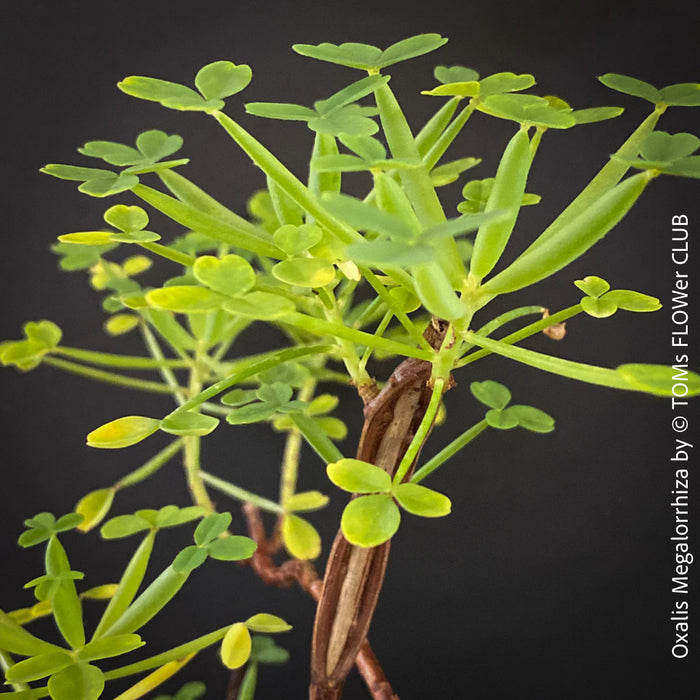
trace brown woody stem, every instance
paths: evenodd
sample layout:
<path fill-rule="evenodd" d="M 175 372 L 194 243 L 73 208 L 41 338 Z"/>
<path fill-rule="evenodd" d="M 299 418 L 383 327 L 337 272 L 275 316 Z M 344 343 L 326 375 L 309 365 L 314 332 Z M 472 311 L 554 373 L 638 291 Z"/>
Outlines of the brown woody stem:
<path fill-rule="evenodd" d="M 293 559 L 288 560 L 279 566 L 274 562 L 273 556 L 279 549 L 279 541 L 275 539 L 267 539 L 259 509 L 251 504 L 244 504 L 243 509 L 248 525 L 249 534 L 258 544 L 258 549 L 249 562 L 252 568 L 264 583 L 280 587 L 287 587 L 297 584 L 317 602 L 320 597 L 323 583 L 312 564 Z M 358 671 L 363 678 L 374 700 L 398 700 L 381 668 L 378 660 L 366 639 L 355 661 Z M 243 675 L 232 674 L 231 684 L 228 691 L 227 699 L 238 695 L 230 695 L 232 686 L 236 693 Z"/>
<path fill-rule="evenodd" d="M 312 654 L 310 700 L 338 700 L 341 696 L 346 677 L 363 648 L 384 578 L 390 549 L 390 540 L 376 547 L 364 548 L 350 544 L 339 530 L 330 553 L 315 621 Z M 397 367 L 380 393 L 365 404 L 365 421 L 357 453 L 357 459 L 374 464 L 394 476 L 425 415 L 432 393 L 429 382 L 433 365 L 426 361 L 409 358 Z M 377 700 L 388 700 L 396 697 L 382 674 L 372 676 L 367 685 Z M 433 348 L 439 348 L 445 336 L 446 325 L 436 319 L 425 334 Z M 412 467 L 404 477 L 409 479 Z M 378 663 L 371 668 L 379 669 Z"/>

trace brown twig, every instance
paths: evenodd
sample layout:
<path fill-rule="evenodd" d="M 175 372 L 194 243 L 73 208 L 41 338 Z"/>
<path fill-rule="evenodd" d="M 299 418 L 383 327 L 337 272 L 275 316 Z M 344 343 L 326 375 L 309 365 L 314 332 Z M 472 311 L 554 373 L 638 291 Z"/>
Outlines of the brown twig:
<path fill-rule="evenodd" d="M 279 565 L 274 562 L 273 555 L 280 549 L 276 541 L 267 539 L 259 508 L 251 504 L 244 504 L 243 510 L 248 526 L 249 536 L 258 544 L 258 548 L 249 561 L 250 566 L 264 583 L 278 587 L 285 588 L 296 584 L 316 601 L 320 598 L 324 583 L 311 562 L 289 559 Z M 400 700 L 395 694 L 367 640 L 365 640 L 355 660 L 357 668 L 374 700 Z M 236 688 L 240 685 L 240 680 L 232 678 L 226 700 L 234 700 L 238 695 L 230 695 L 232 687 L 237 694 Z"/>

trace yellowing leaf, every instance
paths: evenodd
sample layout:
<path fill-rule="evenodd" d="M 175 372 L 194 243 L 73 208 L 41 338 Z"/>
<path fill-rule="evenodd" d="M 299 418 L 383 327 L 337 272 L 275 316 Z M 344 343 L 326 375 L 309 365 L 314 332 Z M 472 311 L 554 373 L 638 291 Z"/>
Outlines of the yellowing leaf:
<path fill-rule="evenodd" d="M 112 233 L 107 231 L 92 231 L 88 232 L 83 232 L 71 233 L 58 236 L 58 240 L 63 243 L 68 243 L 84 245 L 104 245 L 112 242 Z"/>
<path fill-rule="evenodd" d="M 244 623 L 239 622 L 231 626 L 227 632 L 222 642 L 221 649 L 221 657 L 222 661 L 226 667 L 233 670 L 241 667 L 247 662 L 250 656 L 252 646 L 252 642 L 249 630 Z"/>
<path fill-rule="evenodd" d="M 97 428 L 87 435 L 87 444 L 92 447 L 107 449 L 117 449 L 129 446 L 137 443 L 154 433 L 158 428 L 161 422 L 155 419 L 141 416 L 127 416 L 112 421 Z"/>
<path fill-rule="evenodd" d="M 124 314 L 116 314 L 108 319 L 104 325 L 105 332 L 109 335 L 113 336 L 117 336 L 125 334 L 129 332 L 139 325 L 139 318 L 135 315 L 123 313 Z"/>
<path fill-rule="evenodd" d="M 313 559 L 319 556 L 321 549 L 321 539 L 319 534 L 313 526 L 307 521 L 295 515 L 287 514 L 284 519 L 282 526 L 282 537 L 286 548 L 291 555 L 297 559 L 306 560 Z"/>
<path fill-rule="evenodd" d="M 83 532 L 87 532 L 100 523 L 108 513 L 113 501 L 115 493 L 115 488 L 104 488 L 89 493 L 81 499 L 75 508 L 75 512 L 84 516 L 84 520 L 77 528 Z"/>

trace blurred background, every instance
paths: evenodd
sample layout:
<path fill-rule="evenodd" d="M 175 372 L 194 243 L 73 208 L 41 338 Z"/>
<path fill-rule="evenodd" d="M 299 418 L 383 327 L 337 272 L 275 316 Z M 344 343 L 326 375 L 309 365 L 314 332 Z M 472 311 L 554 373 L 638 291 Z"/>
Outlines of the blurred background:
<path fill-rule="evenodd" d="M 155 127 L 185 137 L 181 155 L 193 159 L 183 173 L 239 213 L 263 179 L 214 121 L 196 113 L 178 113 L 122 95 L 114 85 L 126 75 L 141 74 L 191 84 L 198 67 L 220 58 L 252 65 L 255 78 L 242 96 L 229 99 L 226 109 L 302 177 L 314 135 L 302 124 L 257 119 L 244 114 L 244 101 L 313 103 L 361 76 L 349 69 L 313 61 L 291 52 L 292 43 L 360 41 L 383 47 L 414 34 L 437 31 L 451 39 L 440 51 L 390 69 L 393 89 L 417 130 L 440 104 L 419 92 L 434 86 L 434 65 L 467 65 L 486 75 L 501 71 L 535 74 L 537 94 L 557 94 L 577 108 L 621 104 L 626 112 L 616 120 L 545 134 L 528 186 L 543 202 L 524 211 L 508 254 L 513 258 L 551 221 L 649 112 L 648 103 L 610 91 L 595 79 L 606 71 L 632 75 L 658 86 L 700 80 L 700 9 L 691 3 L 537 2 L 512 3 L 396 2 L 367 3 L 162 1 L 79 2 L 27 0 L 0 8 L 3 78 L 2 234 L 0 339 L 19 338 L 24 321 L 48 318 L 62 326 L 65 345 L 136 354 L 143 352 L 136 337 L 109 338 L 100 330 L 106 316 L 82 273 L 60 273 L 49 247 L 58 234 L 100 227 L 104 210 L 117 202 L 136 203 L 130 195 L 99 201 L 37 171 L 47 162 L 95 165 L 74 151 L 88 140 L 102 139 L 132 143 L 139 132 Z M 671 451 L 670 404 L 664 400 L 574 383 L 492 357 L 456 375 L 458 386 L 446 396 L 448 423 L 434 432 L 425 453 L 428 457 L 483 415 L 467 389 L 473 380 L 496 379 L 511 388 L 515 402 L 535 405 L 557 418 L 553 434 L 489 431 L 426 483 L 452 497 L 453 515 L 435 522 L 406 517 L 393 545 L 388 574 L 369 639 L 402 700 L 440 698 L 457 700 L 663 698 L 671 700 L 698 697 L 697 641 L 685 662 L 672 661 Z M 83 437 L 95 427 L 122 414 L 163 415 L 171 409 L 166 399 L 98 385 L 42 367 L 26 375 L 7 368 L 0 373 L 0 424 L 3 468 L 0 605 L 7 610 L 32 604 L 22 585 L 42 572 L 38 550 L 21 551 L 15 543 L 24 519 L 44 510 L 67 513 L 85 492 L 108 485 L 150 456 L 153 442 L 110 453 L 86 448 Z M 620 287 L 658 296 L 666 306 L 654 315 L 620 313 L 609 319 L 576 318 L 559 344 L 543 336 L 526 341 L 526 347 L 610 368 L 631 361 L 670 363 L 671 215 L 684 213 L 698 227 L 698 183 L 668 177 L 656 180 L 633 211 L 612 234 L 568 269 L 492 309 L 538 303 L 556 310 L 576 303 L 581 295 L 571 282 L 593 273 Z M 266 588 L 246 569 L 214 561 L 195 574 L 179 599 L 145 630 L 150 654 L 262 610 L 282 615 L 295 629 L 277 641 L 293 653 L 287 666 L 262 668 L 257 699 L 305 698 L 313 605 L 301 591 Z M 207 469 L 274 499 L 283 437 L 261 426 L 248 429 L 222 428 L 203 444 Z M 92 586 L 116 579 L 131 550 L 131 541 L 103 545 L 95 533 L 64 537 L 73 564 Z M 484 158 L 467 179 L 492 177 L 513 126 L 477 113 L 449 155 Z M 142 489 L 120 492 L 113 514 L 186 501 L 184 483 L 173 463 Z M 326 480 L 321 462 L 308 452 L 303 463 L 300 487 L 319 488 L 332 496 L 332 506 L 310 517 L 325 537 L 321 571 L 346 498 Z M 207 698 L 223 698 L 228 675 L 209 649 L 164 688 L 173 693 L 187 678 L 207 681 Z M 350 435 L 340 449 L 352 455 L 361 427 L 361 404 L 349 387 L 339 390 Z M 698 133 L 698 109 L 671 108 L 658 128 Z M 274 346 L 281 337 L 256 325 L 241 341 L 242 354 Z M 190 534 L 162 534 L 157 561 L 164 567 Z M 167 239 L 182 230 L 154 214 L 151 226 Z M 442 190 L 450 217 L 455 215 L 461 184 Z M 368 697 L 354 671 L 345 691 L 348 700 Z M 220 499 L 219 506 L 233 510 L 235 527 L 242 527 L 238 504 Z M 693 329 L 698 337 L 700 301 L 693 300 Z M 385 379 L 393 368 L 387 363 L 375 365 L 377 376 Z M 699 574 L 693 574 L 691 611 L 697 600 Z M 697 344 L 690 355 L 694 369 L 700 361 Z M 700 499 L 697 480 L 691 499 Z"/>

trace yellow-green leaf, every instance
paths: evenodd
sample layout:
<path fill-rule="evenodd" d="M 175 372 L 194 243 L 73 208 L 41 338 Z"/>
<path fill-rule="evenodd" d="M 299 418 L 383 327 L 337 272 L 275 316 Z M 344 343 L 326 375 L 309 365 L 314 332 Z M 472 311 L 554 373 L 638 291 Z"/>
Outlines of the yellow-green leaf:
<path fill-rule="evenodd" d="M 137 443 L 154 433 L 158 428 L 161 422 L 155 419 L 141 416 L 127 416 L 109 422 L 93 430 L 87 437 L 87 444 L 92 447 L 107 449 L 116 449 L 126 447 Z"/>
<path fill-rule="evenodd" d="M 262 633 L 274 633 L 288 631 L 293 627 L 280 617 L 266 613 L 259 613 L 248 618 L 244 623 L 250 631 Z"/>
<path fill-rule="evenodd" d="M 113 501 L 116 490 L 112 487 L 97 490 L 89 493 L 80 500 L 75 508 L 75 512 L 84 516 L 84 520 L 78 527 L 79 531 L 86 532 L 92 529 L 102 521 L 109 511 Z"/>
<path fill-rule="evenodd" d="M 252 646 L 252 642 L 249 630 L 244 623 L 239 622 L 231 626 L 224 637 L 221 647 L 221 657 L 222 661 L 226 667 L 233 670 L 241 667 L 247 662 L 250 656 Z"/>
<path fill-rule="evenodd" d="M 282 537 L 286 548 L 291 555 L 296 558 L 302 560 L 308 560 L 317 558 L 321 551 L 321 539 L 319 534 L 313 526 L 307 521 L 295 515 L 289 514 L 284 517 L 282 528 Z"/>

